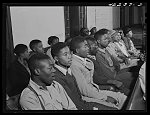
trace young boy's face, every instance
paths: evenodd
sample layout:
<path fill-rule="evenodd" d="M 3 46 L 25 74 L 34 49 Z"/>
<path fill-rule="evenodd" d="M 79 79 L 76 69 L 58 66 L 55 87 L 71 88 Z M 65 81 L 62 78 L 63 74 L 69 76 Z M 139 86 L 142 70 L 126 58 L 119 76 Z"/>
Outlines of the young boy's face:
<path fill-rule="evenodd" d="M 62 65 L 69 67 L 70 67 L 72 60 L 72 55 L 68 46 L 67 46 L 62 49 L 60 51 L 57 57 L 57 61 Z"/>
<path fill-rule="evenodd" d="M 79 48 L 77 49 L 76 50 L 77 54 L 82 57 L 85 58 L 86 58 L 89 53 L 89 49 L 87 41 L 85 40 L 86 41 L 82 42 L 79 44 Z"/>
<path fill-rule="evenodd" d="M 24 58 L 24 59 L 28 59 L 29 57 L 29 53 L 27 48 L 23 54 Z"/>
<path fill-rule="evenodd" d="M 39 53 L 44 53 L 43 45 L 42 42 L 40 42 L 36 44 L 34 48 L 35 51 Z"/>
<path fill-rule="evenodd" d="M 97 39 L 98 45 L 99 43 L 102 47 L 106 48 L 108 46 L 109 42 L 108 35 L 106 34 L 99 36 L 98 41 Z"/>

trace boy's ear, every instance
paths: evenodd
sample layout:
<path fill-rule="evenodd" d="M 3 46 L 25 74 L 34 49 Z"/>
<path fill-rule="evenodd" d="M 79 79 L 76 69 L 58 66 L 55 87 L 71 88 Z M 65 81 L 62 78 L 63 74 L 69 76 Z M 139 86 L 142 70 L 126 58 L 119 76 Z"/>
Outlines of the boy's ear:
<path fill-rule="evenodd" d="M 58 57 L 56 56 L 55 55 L 54 59 L 57 63 L 58 61 Z"/>
<path fill-rule="evenodd" d="M 35 69 L 34 71 L 36 75 L 39 75 L 40 74 L 40 70 L 39 69 Z"/>
<path fill-rule="evenodd" d="M 76 53 L 79 53 L 79 49 L 76 49 Z"/>
<path fill-rule="evenodd" d="M 34 47 L 33 49 L 34 53 L 36 50 Z"/>
<path fill-rule="evenodd" d="M 97 40 L 98 45 L 100 42 L 100 40 Z"/>

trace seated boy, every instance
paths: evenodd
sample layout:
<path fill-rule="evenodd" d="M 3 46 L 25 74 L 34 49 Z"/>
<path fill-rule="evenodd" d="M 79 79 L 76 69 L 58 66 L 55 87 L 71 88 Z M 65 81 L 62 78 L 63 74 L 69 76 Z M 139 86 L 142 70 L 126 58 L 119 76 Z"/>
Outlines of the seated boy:
<path fill-rule="evenodd" d="M 89 59 L 88 60 L 87 56 L 89 52 L 89 48 L 88 48 L 86 40 L 82 37 L 80 36 L 76 36 L 71 42 L 71 43 L 70 47 L 74 54 L 73 55 L 71 66 L 70 66 L 72 73 L 76 79 L 79 89 L 81 93 L 84 97 L 83 99 L 90 102 L 97 102 L 101 104 L 103 104 L 107 106 L 115 107 L 119 109 L 121 109 L 127 96 L 119 92 L 115 92 L 104 90 L 100 90 L 99 86 L 97 84 L 93 83 L 93 78 L 94 66 L 93 62 Z"/>
<path fill-rule="evenodd" d="M 53 62 L 54 64 L 55 62 L 55 61 L 52 56 L 51 53 L 51 47 L 55 44 L 59 42 L 59 38 L 56 36 L 50 36 L 48 39 L 48 43 L 50 46 L 45 48 L 45 50 L 44 48 L 45 52 L 50 58 Z"/>
<path fill-rule="evenodd" d="M 123 85 L 127 88 L 129 89 L 133 87 L 131 86 L 135 84 L 132 84 L 137 77 L 135 76 L 130 72 L 122 71 L 121 69 L 121 71 L 117 68 L 118 66 L 118 62 L 114 60 L 106 49 L 107 45 L 108 47 L 109 41 L 109 37 L 107 31 L 105 31 L 102 29 L 98 31 L 95 34 L 95 39 L 97 40 L 98 46 L 98 50 L 96 54 L 96 60 L 100 67 L 101 71 L 103 71 L 104 75 L 112 79 L 112 80 L 116 80 L 123 82 Z M 113 81 L 113 82 L 109 80 L 109 83 L 115 84 L 115 82 Z"/>
<path fill-rule="evenodd" d="M 100 88 L 100 89 L 104 89 L 116 91 L 120 91 L 121 92 L 126 94 L 124 95 L 128 95 L 129 91 L 130 90 L 124 87 L 121 87 L 121 89 L 117 86 L 121 86 L 119 85 L 123 83 L 119 81 L 118 81 L 114 79 L 114 80 L 112 78 L 113 74 L 111 77 L 106 75 L 103 71 L 102 68 L 103 67 L 99 64 L 98 63 L 96 59 L 96 54 L 98 50 L 98 46 L 95 38 L 94 40 L 92 37 L 87 37 L 86 40 L 88 44 L 89 50 L 88 58 L 94 63 L 94 72 L 93 79 L 94 83 L 98 84 Z M 108 80 L 114 81 L 115 81 L 115 84 L 107 83 L 110 81 Z"/>
<path fill-rule="evenodd" d="M 9 97 L 9 99 L 7 101 L 7 106 L 10 107 L 8 108 L 12 110 L 16 109 L 15 110 L 19 109 L 18 101 L 21 93 L 22 92 L 24 88 L 26 88 L 29 82 L 30 78 L 30 71 L 28 67 L 27 61 L 29 57 L 28 47 L 26 45 L 22 44 L 17 44 L 14 49 L 14 53 L 16 57 L 16 58 L 13 62 L 8 69 L 6 76 L 7 74 L 7 91 L 6 91 Z"/>
<path fill-rule="evenodd" d="M 75 79 L 71 72 L 70 68 L 69 68 L 71 64 L 72 60 L 72 55 L 69 48 L 65 43 L 61 42 L 59 42 L 53 46 L 51 52 L 52 50 L 52 55 L 56 62 L 55 65 L 55 80 L 63 86 L 67 93 L 73 101 L 79 110 L 93 110 L 95 106 L 99 110 L 115 110 L 116 108 L 109 107 L 104 105 L 93 102 L 87 102 L 82 99 L 82 96 L 79 89 Z"/>
<path fill-rule="evenodd" d="M 36 53 L 44 53 L 44 49 L 43 46 L 42 41 L 38 40 L 39 39 L 35 39 L 31 41 L 29 45 L 30 49 L 32 50 L 29 55 L 29 57 L 30 57 Z"/>

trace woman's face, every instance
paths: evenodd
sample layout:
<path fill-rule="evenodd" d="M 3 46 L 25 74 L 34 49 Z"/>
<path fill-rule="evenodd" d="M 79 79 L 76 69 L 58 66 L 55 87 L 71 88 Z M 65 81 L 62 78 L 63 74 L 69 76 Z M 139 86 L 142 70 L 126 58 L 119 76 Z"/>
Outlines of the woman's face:
<path fill-rule="evenodd" d="M 116 33 L 113 37 L 113 40 L 116 41 L 120 41 L 121 40 L 121 36 L 120 33 Z"/>
<path fill-rule="evenodd" d="M 134 32 L 130 31 L 126 34 L 128 36 L 126 37 L 132 38 L 133 37 L 133 33 Z"/>

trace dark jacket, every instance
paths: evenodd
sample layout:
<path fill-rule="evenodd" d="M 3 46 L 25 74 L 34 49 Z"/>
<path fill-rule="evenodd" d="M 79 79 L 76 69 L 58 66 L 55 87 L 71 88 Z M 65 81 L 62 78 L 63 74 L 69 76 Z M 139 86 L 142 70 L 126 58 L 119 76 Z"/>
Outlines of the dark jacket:
<path fill-rule="evenodd" d="M 132 75 L 133 74 L 127 71 L 121 70 L 119 70 L 119 66 L 118 62 L 117 62 L 110 56 L 113 62 L 113 66 L 111 68 L 108 64 L 107 61 L 103 55 L 104 55 L 103 53 L 99 51 L 99 52 L 96 53 L 96 61 L 94 63 L 95 69 L 94 67 L 95 71 L 93 78 L 93 81 L 97 84 L 106 84 L 108 80 L 117 80 L 121 82 L 124 82 L 122 83 L 126 86 L 125 87 L 129 88 L 133 80 Z"/>
<path fill-rule="evenodd" d="M 9 85 L 8 83 L 8 88 L 7 93 L 9 96 L 13 96 L 21 93 L 23 89 L 27 87 L 28 84 L 30 79 L 30 75 L 29 73 L 23 65 L 16 59 L 11 65 L 10 68 L 9 68 L 7 73 L 6 73 L 8 81 Z"/>

